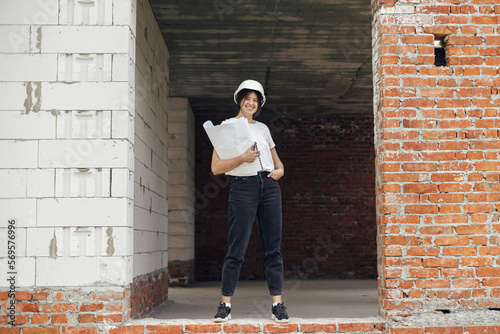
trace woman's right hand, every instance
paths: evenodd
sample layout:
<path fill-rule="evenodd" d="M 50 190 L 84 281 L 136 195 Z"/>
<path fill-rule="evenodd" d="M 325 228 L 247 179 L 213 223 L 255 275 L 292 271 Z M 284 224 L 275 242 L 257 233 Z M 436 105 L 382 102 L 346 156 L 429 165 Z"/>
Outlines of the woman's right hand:
<path fill-rule="evenodd" d="M 250 162 L 248 163 L 254 162 L 256 158 L 260 155 L 260 151 L 256 150 L 252 150 L 255 144 L 252 144 L 241 156 L 245 163 L 246 162 Z"/>
<path fill-rule="evenodd" d="M 254 152 L 252 149 L 255 144 L 253 144 L 242 154 L 234 158 L 225 160 L 221 160 L 217 153 L 215 149 L 213 151 L 211 169 L 214 175 L 218 175 L 229 171 L 239 166 L 245 162 L 250 162 L 248 163 L 254 162 L 256 158 L 260 155 L 260 152 L 256 150 Z"/>

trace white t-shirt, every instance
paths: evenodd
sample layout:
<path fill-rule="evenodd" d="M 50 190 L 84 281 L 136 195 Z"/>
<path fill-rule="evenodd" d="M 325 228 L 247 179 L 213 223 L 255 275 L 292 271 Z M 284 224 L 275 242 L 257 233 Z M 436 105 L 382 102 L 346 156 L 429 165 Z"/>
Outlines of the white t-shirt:
<path fill-rule="evenodd" d="M 256 159 L 260 159 L 262 167 L 262 171 L 266 171 L 270 172 L 274 170 L 274 164 L 271 152 L 271 149 L 275 147 L 275 144 L 272 138 L 268 127 L 262 122 L 256 121 L 256 123 L 249 123 L 250 131 L 255 140 L 257 144 L 257 149 L 260 153 L 260 156 Z M 251 176 L 256 174 L 250 175 L 237 175 L 240 176 Z M 225 174 L 231 175 L 231 173 L 229 172 Z"/>
<path fill-rule="evenodd" d="M 274 170 L 274 164 L 271 152 L 270 150 L 276 146 L 272 138 L 269 130 L 267 126 L 263 123 L 256 121 L 257 123 L 249 124 L 251 133 L 255 138 L 256 143 L 257 141 L 257 150 L 261 151 L 259 157 L 261 161 L 263 171 L 268 171 L 270 172 Z"/>

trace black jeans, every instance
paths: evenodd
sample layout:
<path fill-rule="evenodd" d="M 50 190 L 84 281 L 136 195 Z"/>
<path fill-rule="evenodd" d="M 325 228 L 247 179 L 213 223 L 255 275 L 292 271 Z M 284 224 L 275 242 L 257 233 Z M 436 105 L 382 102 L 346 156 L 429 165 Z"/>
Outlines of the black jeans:
<path fill-rule="evenodd" d="M 257 215 L 263 252 L 266 277 L 270 294 L 274 296 L 282 294 L 283 276 L 283 263 L 281 253 L 281 234 L 282 224 L 281 193 L 278 181 L 268 177 L 269 172 L 261 172 L 257 175 L 246 177 L 232 177 L 228 208 L 229 231 L 228 238 L 228 251 L 224 261 L 222 272 L 222 287 L 221 291 L 223 296 L 233 296 L 243 260 L 249 242 L 254 220 Z"/>

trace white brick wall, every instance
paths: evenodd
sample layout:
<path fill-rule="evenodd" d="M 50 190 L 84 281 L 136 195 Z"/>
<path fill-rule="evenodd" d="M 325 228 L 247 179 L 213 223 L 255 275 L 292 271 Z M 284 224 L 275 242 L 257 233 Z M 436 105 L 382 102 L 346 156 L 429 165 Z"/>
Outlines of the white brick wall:
<path fill-rule="evenodd" d="M 169 202 L 169 226 L 168 230 L 169 236 L 169 261 L 186 261 L 194 259 L 194 237 L 195 233 L 194 228 L 195 211 L 194 184 L 194 116 L 186 98 L 171 98 L 168 103 L 169 115 L 169 155 L 170 177 L 171 181 L 168 186 Z"/>
<path fill-rule="evenodd" d="M 16 237 L 17 243 L 16 252 L 16 256 L 22 257 L 26 257 L 26 243 L 25 243 L 27 231 L 30 229 L 26 228 L 16 228 Z M 8 235 L 8 228 L 0 228 L 0 244 L 7 245 L 9 240 Z M 0 258 L 4 258 L 8 256 L 8 251 L 7 247 L 1 247 L 0 252 Z"/>
<path fill-rule="evenodd" d="M 28 287 L 35 286 L 35 278 L 36 274 L 35 271 L 36 266 L 35 263 L 36 259 L 32 257 L 17 257 L 16 263 L 17 277 L 17 283 L 19 287 Z M 7 279 L 7 271 L 3 269 L 0 273 L 0 277 L 1 283 L 0 287 L 4 287 L 8 286 L 4 283 Z M 0 258 L 0 268 L 7 268 L 7 258 Z"/>
<path fill-rule="evenodd" d="M 30 26 L 10 25 L 0 25 L 0 53 L 13 53 L 17 54 L 28 53 L 30 49 Z M 3 0 L 2 4 L 3 3 L 9 0 Z"/>
<path fill-rule="evenodd" d="M 33 98 L 34 93 L 33 91 L 39 86 L 32 85 L 31 82 L 27 83 L 13 82 L 0 82 L 0 111 L 22 111 L 26 110 L 26 106 L 31 104 L 36 104 L 37 100 L 33 101 L 29 101 L 29 97 Z M 27 112 L 32 111 L 32 106 L 29 106 Z M 28 97 L 27 91 L 31 89 L 32 91 Z M 3 124 L 2 125 L 1 129 L 7 126 Z"/>
<path fill-rule="evenodd" d="M 132 199 L 134 195 L 133 192 L 133 173 L 128 169 L 124 169 L 112 168 L 111 171 L 111 178 L 114 182 L 111 182 L 111 195 L 114 197 L 126 197 Z"/>
<path fill-rule="evenodd" d="M 0 189 L 0 198 L 26 198 L 27 175 L 26 170 L 20 169 L 0 169 L 0 183 L 2 186 Z"/>
<path fill-rule="evenodd" d="M 132 116 L 128 111 L 112 111 L 112 124 L 111 129 L 112 137 L 118 139 L 127 139 L 129 142 L 134 143 L 134 120 Z"/>
<path fill-rule="evenodd" d="M 134 273 L 134 277 L 147 274 L 164 268 L 168 267 L 168 251 L 160 251 L 158 252 L 149 252 L 135 253 L 133 259 L 134 265 L 133 269 Z"/>
<path fill-rule="evenodd" d="M 63 169 L 56 169 L 55 188 L 56 186 L 56 197 L 110 197 L 111 181 L 111 169 L 107 168 L 94 168 L 76 169 L 67 168 Z"/>
<path fill-rule="evenodd" d="M 49 112 L 31 112 L 27 114 L 21 111 L 0 111 L 0 124 L 5 125 L 0 132 L 0 140 L 5 139 L 21 139 L 25 140 L 30 139 L 51 139 L 55 138 L 56 130 L 56 118 Z"/>
<path fill-rule="evenodd" d="M 136 6 L 134 0 L 75 1 L 71 0 L 0 0 L 0 155 L 0 244 L 4 244 L 9 219 L 16 218 L 17 233 L 16 238 L 19 287 L 119 285 L 132 283 L 133 236 L 134 136 L 135 96 L 135 54 Z M 0 267 L 5 269 L 5 249 L 0 251 Z M 0 287 L 6 287 L 5 271 L 0 271 Z"/>
<path fill-rule="evenodd" d="M 125 285 L 131 283 L 129 279 L 131 276 L 131 269 L 132 265 L 131 258 L 127 257 L 66 257 L 55 258 L 39 257 L 36 261 L 36 281 L 38 286 L 44 286 L 48 287 L 55 286 L 67 286 L 67 282 L 72 282 L 76 286 L 86 286 L 108 284 Z"/>
<path fill-rule="evenodd" d="M 151 211 L 151 212 L 147 209 L 135 206 L 134 211 L 134 227 L 139 230 L 146 231 L 157 231 L 163 233 L 168 233 L 168 227 L 170 222 L 166 220 L 164 215 Z M 170 219 L 170 213 L 169 215 L 169 221 Z"/>
<path fill-rule="evenodd" d="M 195 252 L 194 247 L 190 247 L 192 248 L 169 248 L 169 258 L 176 259 L 176 261 L 181 261 L 186 262 L 191 260 L 195 258 Z M 173 261 L 175 260 L 171 260 L 169 261 Z"/>
<path fill-rule="evenodd" d="M 168 94 L 166 76 L 160 69 L 165 67 L 159 64 L 167 64 L 168 51 L 159 30 L 148 2 L 144 0 L 139 0 L 137 6 L 137 31 L 135 85 L 135 128 L 134 151 L 135 160 L 134 167 L 134 262 L 133 273 L 134 277 L 168 267 L 168 202 L 167 198 L 168 166 L 168 153 L 167 144 L 168 140 L 167 125 L 166 101 Z M 147 27 L 147 40 L 144 32 Z"/>
<path fill-rule="evenodd" d="M 112 112 L 104 110 L 94 111 L 95 110 L 75 111 L 67 110 L 57 114 L 57 139 L 92 139 L 111 138 L 111 122 Z M 123 113 L 127 113 L 127 111 L 123 111 Z"/>
<path fill-rule="evenodd" d="M 0 8 L 3 8 L 0 12 L 0 24 L 5 25 L 28 24 L 51 24 L 58 25 L 58 17 L 59 5 L 58 0 L 26 0 L 20 1 L 0 0 Z"/>
<path fill-rule="evenodd" d="M 127 81 L 129 78 L 129 74 L 128 69 L 130 65 L 129 64 L 129 59 L 125 55 L 115 54 L 117 55 L 113 55 L 112 64 L 112 81 Z"/>
<path fill-rule="evenodd" d="M 57 77 L 57 55 L 53 54 L 0 54 L 0 76 L 1 80 L 6 82 L 11 81 L 55 81 Z M 14 67 L 15 71 L 12 70 Z"/>
<path fill-rule="evenodd" d="M 127 226 L 127 208 L 129 201 L 125 198 L 45 198 L 38 200 L 37 211 L 37 226 Z"/>
<path fill-rule="evenodd" d="M 131 33 L 129 27 L 125 26 L 42 26 L 40 31 L 36 34 L 43 36 L 40 48 L 41 53 L 86 53 L 90 54 L 95 53 L 108 53 L 110 54 L 117 53 L 127 54 L 129 50 L 129 45 L 131 37 Z"/>
<path fill-rule="evenodd" d="M 113 21 L 113 0 L 100 0 L 102 1 L 88 3 L 77 1 L 60 1 L 60 14 L 59 18 L 61 24 L 82 25 L 110 25 Z M 126 1 L 114 1 L 117 3 L 126 3 Z M 127 24 L 128 20 L 122 23 Z"/>
<path fill-rule="evenodd" d="M 27 198 L 33 198 L 54 197 L 55 195 L 54 187 L 55 183 L 55 170 L 51 169 L 27 169 Z"/>
<path fill-rule="evenodd" d="M 123 82 L 98 82 L 94 83 L 86 82 L 69 84 L 65 83 L 45 83 L 41 84 L 42 108 L 46 110 L 50 110 L 54 109 L 59 110 L 127 110 L 129 99 L 129 87 L 127 83 Z"/>
<path fill-rule="evenodd" d="M 112 69 L 114 58 L 112 54 L 64 54 L 58 56 L 58 78 L 67 82 L 84 81 L 111 81 Z M 116 68 L 117 72 L 121 70 L 125 73 L 127 73 L 126 69 L 120 68 Z M 125 55 L 118 55 L 122 58 L 126 59 Z M 119 59 L 117 54 L 117 59 Z"/>
<path fill-rule="evenodd" d="M 56 257 L 85 256 L 89 257 L 102 256 L 127 256 L 132 251 L 132 229 L 124 227 L 39 227 L 28 229 L 26 241 L 26 252 L 27 256 L 51 257 L 56 258 Z M 120 240 L 127 241 L 129 242 L 120 242 Z"/>
<path fill-rule="evenodd" d="M 147 1 L 107 0 L 86 3 L 63 0 L 26 0 L 19 2 L 0 0 L 0 146 L 0 184 L 5 185 L 0 190 L 0 232 L 5 230 L 7 219 L 17 218 L 21 286 L 87 286 L 95 284 L 129 284 L 133 277 L 167 267 L 168 263 L 168 142 L 167 123 L 168 51 Z M 5 260 L 0 252 L 0 263 Z"/>
<path fill-rule="evenodd" d="M 75 168 L 124 167 L 128 167 L 128 153 L 131 149 L 131 143 L 123 140 L 97 140 L 39 140 L 39 166 L 43 168 L 66 168 L 71 167 Z"/>
<path fill-rule="evenodd" d="M 36 199 L 21 198 L 21 199 L 15 198 L 17 199 L 8 198 L 10 199 L 0 199 L 0 228 L 6 228 L 8 225 L 8 219 L 15 219 L 17 222 L 16 227 L 32 227 L 36 226 Z"/>
<path fill-rule="evenodd" d="M 38 141 L 34 140 L 0 140 L 0 152 L 2 152 L 2 157 L 0 160 L 0 168 L 37 168 L 37 161 Z"/>

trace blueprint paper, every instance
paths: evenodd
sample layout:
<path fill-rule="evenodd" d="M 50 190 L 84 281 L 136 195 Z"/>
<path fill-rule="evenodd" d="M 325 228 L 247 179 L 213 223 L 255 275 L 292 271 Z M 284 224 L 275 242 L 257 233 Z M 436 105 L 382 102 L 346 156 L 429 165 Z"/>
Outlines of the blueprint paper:
<path fill-rule="evenodd" d="M 232 118 L 215 127 L 211 121 L 206 121 L 203 126 L 214 148 L 221 159 L 224 160 L 231 159 L 242 154 L 251 146 L 255 143 L 255 138 L 252 136 L 248 122 L 246 118 Z M 254 175 L 262 169 L 259 160 L 257 159 L 251 163 L 244 163 L 232 170 L 226 173 L 232 175 Z"/>

